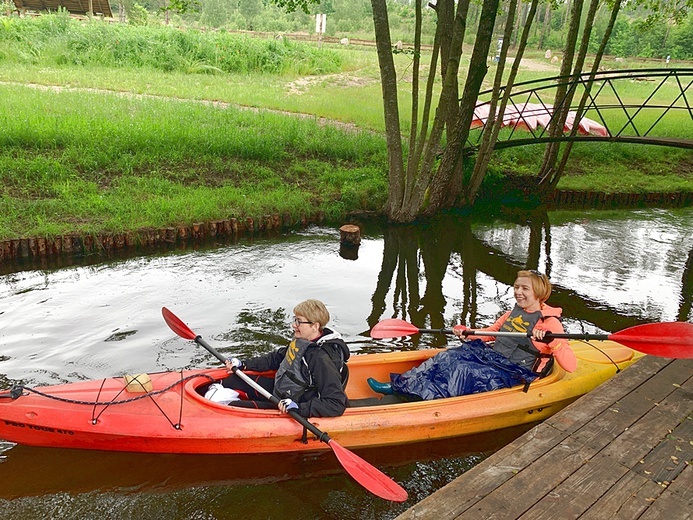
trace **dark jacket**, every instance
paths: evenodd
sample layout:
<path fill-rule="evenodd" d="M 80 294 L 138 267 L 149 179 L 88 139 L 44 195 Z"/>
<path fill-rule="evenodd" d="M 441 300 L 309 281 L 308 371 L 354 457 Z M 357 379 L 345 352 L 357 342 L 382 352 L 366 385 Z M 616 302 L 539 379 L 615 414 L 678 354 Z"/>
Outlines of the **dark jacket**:
<path fill-rule="evenodd" d="M 342 386 L 341 376 L 337 366 L 328 353 L 327 349 L 333 345 L 343 352 L 345 363 L 349 356 L 349 349 L 341 338 L 331 338 L 326 340 L 322 346 L 317 344 L 318 338 L 306 349 L 302 366 L 304 379 L 312 384 L 297 401 L 299 407 L 298 412 L 302 417 L 333 417 L 342 415 L 348 405 L 347 397 Z M 247 370 L 258 371 L 276 371 L 286 356 L 288 346 L 276 350 L 270 353 L 244 361 Z M 321 338 L 334 334 L 330 329 L 324 328 Z"/>

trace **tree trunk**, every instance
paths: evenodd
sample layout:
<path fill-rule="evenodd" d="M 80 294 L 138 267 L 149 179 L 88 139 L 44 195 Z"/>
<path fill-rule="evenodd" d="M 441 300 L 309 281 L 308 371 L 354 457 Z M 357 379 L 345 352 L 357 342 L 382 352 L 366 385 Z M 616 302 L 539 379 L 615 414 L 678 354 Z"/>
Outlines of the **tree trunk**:
<path fill-rule="evenodd" d="M 509 37 L 512 37 L 512 46 L 515 47 L 517 46 L 517 37 L 520 32 L 520 27 L 522 23 L 522 19 L 523 5 L 521 0 L 520 3 L 519 8 L 515 8 L 514 11 L 516 12 L 515 19 L 515 28 Z M 507 15 L 510 16 L 510 11 Z"/>
<path fill-rule="evenodd" d="M 414 52 L 412 68 L 411 126 L 410 131 L 409 148 L 410 152 L 416 149 L 416 140 L 418 121 L 419 99 L 419 73 L 420 69 L 421 37 L 422 13 L 421 0 L 416 0 L 415 5 L 415 24 L 414 47 Z"/>
<path fill-rule="evenodd" d="M 474 200 L 477 191 L 482 181 L 491 156 L 497 135 L 502 125 L 504 115 L 505 105 L 503 105 L 497 110 L 504 70 L 507 59 L 507 55 L 510 44 L 510 38 L 516 16 L 518 0 L 509 2 L 507 17 L 503 37 L 503 41 L 497 66 L 489 107 L 489 115 L 483 130 L 481 143 L 474 164 L 474 168 L 465 192 L 465 200 Z M 512 69 L 517 69 L 522 56 L 516 56 Z M 509 93 L 511 87 L 504 89 L 505 94 Z"/>
<path fill-rule="evenodd" d="M 576 111 L 575 123 L 571 131 L 570 136 L 575 136 L 578 130 L 578 123 L 583 117 L 594 79 L 599 70 L 599 67 L 607 44 L 613 30 L 618 13 L 620 9 L 620 1 L 615 1 L 612 9 L 610 19 L 603 36 L 598 50 L 595 56 L 593 64 L 588 81 L 584 84 L 585 90 Z M 567 142 L 562 154 L 561 159 L 556 168 L 549 185 L 552 190 L 555 189 L 564 171 L 572 149 L 573 142 Z"/>
<path fill-rule="evenodd" d="M 572 0 L 567 0 L 563 13 L 562 12 L 561 18 L 560 29 L 562 30 L 564 26 L 569 14 L 574 6 L 570 5 Z"/>
<path fill-rule="evenodd" d="M 436 4 L 437 22 L 436 34 L 440 36 L 441 80 L 443 81 L 446 75 L 448 64 L 450 60 L 455 28 L 455 4 L 454 0 L 441 0 Z M 457 99 L 456 93 L 453 98 Z"/>
<path fill-rule="evenodd" d="M 439 24 L 436 30 L 426 88 L 425 95 L 424 106 L 421 119 L 420 132 L 419 136 L 415 143 L 413 149 L 410 145 L 406 176 L 406 186 L 414 186 L 416 176 L 421 165 L 421 158 L 427 141 L 428 133 L 428 126 L 430 119 L 430 112 L 432 104 L 433 89 L 437 72 L 437 66 L 438 58 L 441 53 L 442 30 Z M 442 4 L 439 1 L 438 8 Z"/>
<path fill-rule="evenodd" d="M 567 82 L 571 71 L 580 24 L 583 0 L 573 0 L 568 35 L 559 75 Z M 549 137 L 558 137 L 562 135 L 569 106 L 566 102 L 568 87 L 565 83 L 557 85 L 553 106 L 553 112 L 549 126 L 548 133 Z M 538 176 L 540 185 L 550 178 L 556 163 L 561 143 L 549 142 L 546 147 Z"/>
<path fill-rule="evenodd" d="M 397 79 L 392 50 L 386 0 L 371 0 L 376 38 L 376 44 L 381 76 L 381 85 L 383 98 L 389 172 L 389 189 L 386 210 L 388 214 L 395 212 L 401 207 L 404 190 L 404 167 L 399 116 L 397 90 Z"/>
<path fill-rule="evenodd" d="M 551 20 L 551 14 L 552 12 L 551 7 L 551 3 L 547 1 L 543 24 L 542 32 L 538 46 L 539 49 L 543 49 L 545 40 L 548 35 L 550 30 Z"/>
<path fill-rule="evenodd" d="M 388 218 L 393 222 L 404 223 L 412 221 L 421 214 L 428 188 L 433 176 L 433 170 L 443 133 L 451 111 L 456 115 L 458 103 L 455 95 L 458 91 L 457 86 L 457 78 L 462 47 L 462 43 L 466 27 L 465 21 L 469 5 L 469 0 L 463 0 L 458 6 L 453 33 L 453 39 L 450 45 L 450 56 L 432 128 L 425 145 L 420 165 L 413 170 L 414 174 L 409 178 L 405 190 L 405 194 L 397 208 L 388 207 Z M 432 88 L 432 82 L 428 86 Z"/>
<path fill-rule="evenodd" d="M 492 119 L 492 115 L 496 113 L 496 106 L 498 101 L 507 52 L 505 42 L 502 50 L 493 90 L 488 120 L 483 133 L 482 142 L 475 162 L 474 169 L 465 193 L 465 199 L 469 201 L 475 200 L 478 190 L 485 175 L 502 123 L 504 115 L 527 42 L 532 24 L 535 17 L 538 4 L 538 0 L 532 0 L 527 15 L 526 21 L 513 64 L 503 92 L 503 97 L 498 110 L 498 115 Z M 514 1 L 509 8 L 509 19 L 514 9 Z M 509 21 L 506 25 L 506 34 L 513 22 Z"/>
<path fill-rule="evenodd" d="M 442 209 L 452 207 L 461 192 L 463 183 L 461 167 L 462 163 L 461 152 L 469 134 L 469 130 L 479 92 L 484 78 L 487 72 L 487 60 L 497 12 L 499 0 L 484 0 L 474 47 L 466 80 L 461 102 L 457 114 L 457 120 L 452 132 L 448 129 L 448 142 L 439 168 L 435 177 L 430 184 L 429 191 L 430 195 L 428 204 L 421 213 L 426 216 L 430 216 Z M 464 201 L 466 205 L 472 201 Z"/>

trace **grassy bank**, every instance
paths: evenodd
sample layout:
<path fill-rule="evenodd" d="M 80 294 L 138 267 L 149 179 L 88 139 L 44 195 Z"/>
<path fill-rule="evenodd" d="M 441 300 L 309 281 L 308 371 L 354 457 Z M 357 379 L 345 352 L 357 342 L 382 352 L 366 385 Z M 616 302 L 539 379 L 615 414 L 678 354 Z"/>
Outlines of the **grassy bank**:
<path fill-rule="evenodd" d="M 0 188 L 3 210 L 0 214 L 0 238 L 60 234 L 71 230 L 84 232 L 119 231 L 233 216 L 260 215 L 273 211 L 293 215 L 321 211 L 332 218 L 354 208 L 378 209 L 387 190 L 383 139 L 374 133 L 346 131 L 308 119 L 269 113 L 257 113 L 226 106 L 187 101 L 129 97 L 91 92 L 49 91 L 0 84 L 0 96 L 5 100 L 0 111 Z"/>
<path fill-rule="evenodd" d="M 168 42 L 164 49 L 179 45 L 167 63 L 179 65 L 171 70 L 149 63 L 137 65 L 132 59 L 113 60 L 111 39 L 101 35 L 101 52 L 75 53 L 72 59 L 55 59 L 71 46 L 61 44 L 76 28 L 51 28 L 56 48 L 33 40 L 25 26 L 15 45 L 0 47 L 0 239 L 61 234 L 111 232 L 271 213 L 295 215 L 320 211 L 332 219 L 354 210 L 380 210 L 387 197 L 387 163 L 377 62 L 374 49 L 325 48 L 320 52 L 338 66 L 338 72 L 313 63 L 307 75 L 301 67 L 311 50 L 299 49 L 278 69 L 231 72 L 205 67 L 185 68 L 198 52 L 214 47 L 199 32 L 186 39 L 153 29 L 146 37 Z M 582 143 L 576 144 L 567 175 L 561 180 L 560 188 L 634 192 L 693 190 L 692 153 L 663 147 Z M 499 151 L 490 169 L 489 189 L 502 189 L 505 173 L 533 175 L 544 148 L 524 147 Z M 664 131 L 684 138 L 690 131 L 689 119 L 674 121 Z M 406 81 L 411 58 L 397 54 L 399 75 Z M 554 74 L 544 66 L 523 71 L 524 79 Z M 235 49 L 263 49 L 272 55 L 273 40 Z M 143 44 L 127 44 L 133 56 L 151 49 Z M 405 114 L 410 102 L 403 94 L 401 107 Z M 92 58 L 75 61 L 82 53 Z M 209 63 L 196 57 L 198 65 Z"/>

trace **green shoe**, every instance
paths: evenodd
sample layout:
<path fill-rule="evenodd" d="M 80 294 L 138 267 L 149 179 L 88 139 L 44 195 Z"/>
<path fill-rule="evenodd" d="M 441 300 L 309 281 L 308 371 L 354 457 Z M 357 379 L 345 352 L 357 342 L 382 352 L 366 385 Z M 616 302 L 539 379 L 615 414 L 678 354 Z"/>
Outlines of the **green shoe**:
<path fill-rule="evenodd" d="M 379 382 L 373 378 L 367 378 L 367 382 L 370 388 L 374 391 L 385 395 L 389 395 L 393 394 L 393 390 L 390 383 L 383 383 Z"/>

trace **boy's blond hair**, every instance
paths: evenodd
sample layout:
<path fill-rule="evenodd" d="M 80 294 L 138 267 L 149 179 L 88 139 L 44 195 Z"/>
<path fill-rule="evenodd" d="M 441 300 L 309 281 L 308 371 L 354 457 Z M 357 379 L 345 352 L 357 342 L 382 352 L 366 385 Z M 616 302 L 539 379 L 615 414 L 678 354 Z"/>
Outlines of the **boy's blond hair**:
<path fill-rule="evenodd" d="M 330 320 L 330 314 L 326 307 L 321 301 L 314 299 L 308 299 L 296 305 L 294 309 L 293 308 L 294 315 L 304 316 L 308 321 L 319 324 L 322 330 Z"/>

